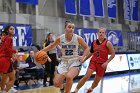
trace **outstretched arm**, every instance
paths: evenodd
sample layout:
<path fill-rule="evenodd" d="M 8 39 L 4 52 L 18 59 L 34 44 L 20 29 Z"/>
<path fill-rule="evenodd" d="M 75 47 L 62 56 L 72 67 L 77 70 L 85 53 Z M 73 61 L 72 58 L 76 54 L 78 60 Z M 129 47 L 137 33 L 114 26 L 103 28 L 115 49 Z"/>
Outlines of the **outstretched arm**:
<path fill-rule="evenodd" d="M 43 51 L 48 52 L 48 51 L 53 49 L 54 48 L 58 45 L 60 44 L 60 37 L 58 37 L 54 42 L 43 49 L 40 51 Z"/>

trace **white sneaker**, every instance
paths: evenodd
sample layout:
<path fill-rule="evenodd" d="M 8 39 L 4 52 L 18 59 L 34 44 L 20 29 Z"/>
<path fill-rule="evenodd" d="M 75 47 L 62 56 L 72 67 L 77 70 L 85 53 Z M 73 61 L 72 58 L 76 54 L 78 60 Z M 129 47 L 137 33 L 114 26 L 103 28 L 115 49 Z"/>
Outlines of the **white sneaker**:
<path fill-rule="evenodd" d="M 17 93 L 18 90 L 14 89 L 16 88 L 11 87 L 11 90 L 10 88 L 9 93 Z"/>
<path fill-rule="evenodd" d="M 39 80 L 38 79 L 38 84 L 43 84 L 43 81 Z"/>

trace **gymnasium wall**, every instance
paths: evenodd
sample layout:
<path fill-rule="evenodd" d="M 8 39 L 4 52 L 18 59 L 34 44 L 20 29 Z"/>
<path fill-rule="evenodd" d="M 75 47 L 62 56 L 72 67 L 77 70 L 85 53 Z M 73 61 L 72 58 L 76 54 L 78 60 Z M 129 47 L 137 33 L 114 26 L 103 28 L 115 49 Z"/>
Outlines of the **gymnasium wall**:
<path fill-rule="evenodd" d="M 20 4 L 14 1 L 17 1 L 15 0 L 1 0 L 0 3 L 0 23 L 9 23 L 20 24 L 31 25 L 33 33 L 32 32 L 33 40 L 32 42 L 40 45 L 41 46 L 43 41 L 46 37 L 47 33 L 52 32 L 57 36 L 63 33 L 64 33 L 64 24 L 65 20 L 70 19 L 74 22 L 77 28 L 87 28 L 96 29 L 102 26 L 105 27 L 109 30 L 121 30 L 122 32 L 123 38 L 123 42 L 124 46 L 121 48 L 127 48 L 128 41 L 127 40 L 127 32 L 132 31 L 130 32 L 135 32 L 140 30 L 139 27 L 139 22 L 133 22 L 125 21 L 123 18 L 123 13 L 122 8 L 123 10 L 122 1 L 124 0 L 117 0 L 118 6 L 117 11 L 119 11 L 117 15 L 118 17 L 118 18 L 114 20 L 108 19 L 107 14 L 106 12 L 105 14 L 105 18 L 99 18 L 95 17 L 92 15 L 89 17 L 82 16 L 78 15 L 74 16 L 72 15 L 68 15 L 64 13 L 64 0 L 39 0 L 39 4 L 35 6 L 31 5 L 24 5 L 24 7 Z M 105 8 L 105 12 L 107 10 L 106 7 L 106 2 L 104 1 Z"/>

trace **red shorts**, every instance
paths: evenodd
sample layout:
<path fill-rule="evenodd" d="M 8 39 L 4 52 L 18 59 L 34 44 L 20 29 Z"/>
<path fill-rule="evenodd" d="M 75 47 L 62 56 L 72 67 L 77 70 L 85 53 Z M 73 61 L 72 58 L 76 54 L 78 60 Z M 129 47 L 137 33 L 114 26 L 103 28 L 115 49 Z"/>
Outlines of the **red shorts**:
<path fill-rule="evenodd" d="M 8 73 L 12 72 L 14 68 L 13 67 L 13 63 L 12 65 L 11 58 L 9 57 L 0 57 L 0 72 L 3 73 Z"/>
<path fill-rule="evenodd" d="M 106 69 L 105 70 L 102 66 L 103 63 L 91 62 L 93 61 L 91 61 L 88 68 L 92 69 L 92 70 L 96 71 L 96 74 L 101 77 L 103 77 L 105 73 Z"/>

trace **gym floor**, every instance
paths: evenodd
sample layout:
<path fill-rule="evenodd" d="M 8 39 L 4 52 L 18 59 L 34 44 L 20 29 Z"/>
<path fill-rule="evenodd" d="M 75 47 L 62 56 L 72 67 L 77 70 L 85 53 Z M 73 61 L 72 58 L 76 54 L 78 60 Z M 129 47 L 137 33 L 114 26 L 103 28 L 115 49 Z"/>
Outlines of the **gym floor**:
<path fill-rule="evenodd" d="M 93 93 L 140 93 L 140 72 L 133 72 L 129 73 L 121 74 L 110 75 L 104 76 L 104 77 L 97 87 L 94 89 Z M 42 84 L 32 84 L 34 85 L 30 86 L 23 85 L 16 89 L 20 90 L 17 92 L 20 93 L 32 93 L 30 92 L 35 93 L 61 93 L 59 89 L 52 86 L 45 87 L 44 88 Z M 87 90 L 91 85 L 94 79 L 94 77 L 91 77 L 79 91 L 78 93 L 86 93 Z M 75 88 L 79 80 L 80 79 L 76 79 L 75 78 L 74 83 L 71 90 L 73 91 Z"/>

